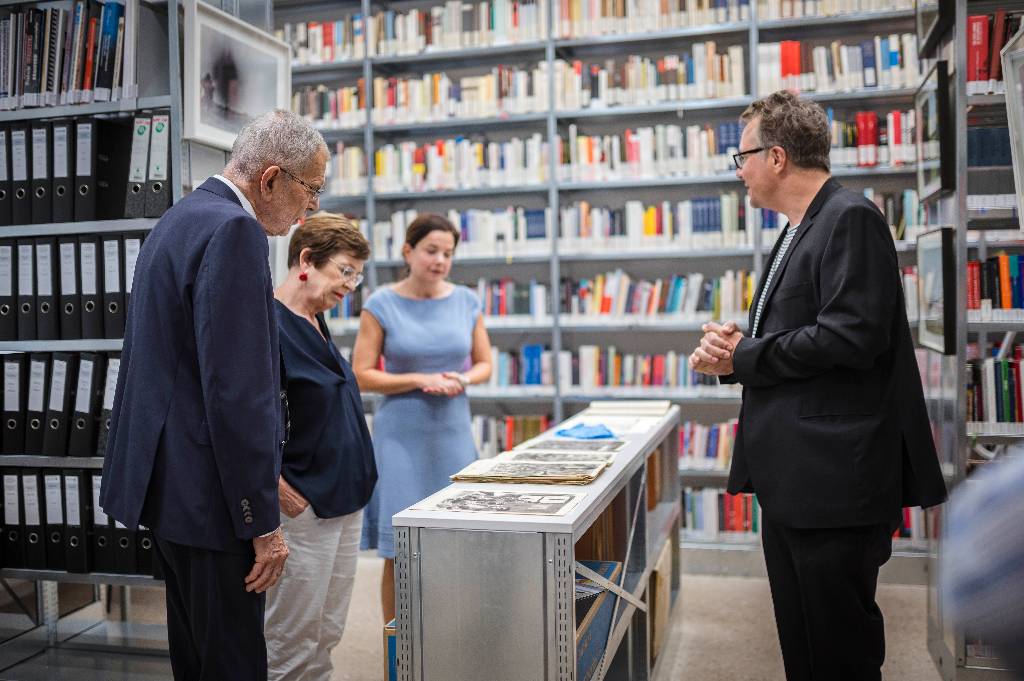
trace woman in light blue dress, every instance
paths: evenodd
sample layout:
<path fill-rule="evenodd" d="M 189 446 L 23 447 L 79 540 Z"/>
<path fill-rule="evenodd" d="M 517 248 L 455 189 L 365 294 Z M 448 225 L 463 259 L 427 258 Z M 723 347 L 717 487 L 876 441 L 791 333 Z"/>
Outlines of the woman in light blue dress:
<path fill-rule="evenodd" d="M 390 287 L 382 287 L 369 297 L 362 312 L 352 363 L 361 390 L 385 395 L 373 418 L 373 441 L 380 478 L 364 514 L 362 549 L 376 548 L 385 561 L 382 583 L 382 605 L 385 623 L 394 618 L 394 541 L 391 516 L 448 485 L 450 476 L 478 457 L 471 431 L 471 415 L 465 387 L 487 381 L 490 375 L 490 342 L 482 321 L 480 302 L 473 290 L 447 282 L 460 232 L 442 215 L 423 214 L 409 225 L 402 251 L 408 267 L 408 275 Z M 462 374 L 467 357 L 471 358 L 471 368 Z"/>

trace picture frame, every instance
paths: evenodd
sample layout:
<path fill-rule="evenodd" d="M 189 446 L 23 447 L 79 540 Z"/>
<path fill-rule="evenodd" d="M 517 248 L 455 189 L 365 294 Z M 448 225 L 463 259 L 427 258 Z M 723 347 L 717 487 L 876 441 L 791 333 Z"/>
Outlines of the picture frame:
<path fill-rule="evenodd" d="M 229 14 L 198 0 L 184 0 L 184 88 L 183 135 L 185 139 L 230 151 L 238 131 L 252 119 L 274 108 L 290 109 L 291 81 L 290 46 L 273 36 Z"/>
<path fill-rule="evenodd" d="M 919 59 L 933 58 L 942 37 L 948 33 L 955 23 L 955 0 L 915 0 L 915 21 Z"/>
<path fill-rule="evenodd" d="M 956 186 L 956 144 L 954 127 L 955 117 L 950 89 L 951 81 L 948 71 L 948 61 L 937 60 L 922 81 L 914 96 L 916 139 L 916 166 L 919 201 L 926 201 L 942 194 L 954 191 Z"/>
<path fill-rule="evenodd" d="M 1006 86 L 1005 98 L 1010 139 L 1014 180 L 1017 200 L 1017 213 L 1019 225 L 1024 230 L 1024 225 L 1019 218 L 1024 215 L 1024 26 L 1014 36 L 1009 39 L 1001 51 L 1002 71 Z"/>
<path fill-rule="evenodd" d="M 954 227 L 942 227 L 919 235 L 917 241 L 918 283 L 918 340 L 921 345 L 947 355 L 956 355 L 956 284 L 954 246 Z"/>

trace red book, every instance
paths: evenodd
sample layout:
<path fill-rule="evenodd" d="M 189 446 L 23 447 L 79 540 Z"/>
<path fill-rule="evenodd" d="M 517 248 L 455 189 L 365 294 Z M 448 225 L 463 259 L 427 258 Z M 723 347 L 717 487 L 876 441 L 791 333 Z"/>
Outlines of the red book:
<path fill-rule="evenodd" d="M 866 143 L 867 147 L 867 166 L 876 166 L 878 162 L 879 129 L 877 112 L 865 112 L 866 133 L 867 137 Z"/>
<path fill-rule="evenodd" d="M 967 63 L 966 78 L 968 82 L 967 93 L 969 95 L 986 91 L 989 71 L 989 17 L 985 15 L 974 15 L 968 17 L 967 34 Z M 982 80 L 985 84 L 980 90 L 978 85 Z"/>
<path fill-rule="evenodd" d="M 1024 408 L 1021 397 L 1022 393 L 1021 388 L 1021 380 L 1020 361 L 1016 359 L 1010 361 L 1010 364 L 1017 389 L 1017 394 L 1012 396 L 1012 400 L 1014 405 L 1014 421 L 1018 423 L 1024 421 Z"/>
<path fill-rule="evenodd" d="M 515 418 L 510 416 L 505 416 L 505 445 L 510 449 L 515 446 Z"/>
<path fill-rule="evenodd" d="M 653 364 L 653 372 L 652 383 L 659 386 L 665 384 L 665 355 L 661 354 L 654 355 Z"/>
<path fill-rule="evenodd" d="M 968 262 L 967 281 L 967 309 L 980 309 L 980 275 L 981 265 L 980 261 L 973 260 Z"/>
<path fill-rule="evenodd" d="M 507 309 L 507 295 L 508 281 L 504 280 L 499 283 L 499 307 L 498 312 L 499 316 L 505 316 L 508 314 Z"/>
<path fill-rule="evenodd" d="M 323 35 L 324 59 L 329 62 L 335 60 L 334 21 L 328 21 L 322 23 Z"/>
<path fill-rule="evenodd" d="M 82 91 L 87 91 L 92 89 L 94 56 L 96 49 L 95 39 L 96 33 L 97 19 L 94 17 L 89 20 L 88 27 L 86 47 L 86 59 L 84 69 L 84 75 L 82 87 Z"/>
<path fill-rule="evenodd" d="M 1006 19 L 1006 9 L 998 9 L 995 13 L 992 25 L 993 28 L 990 39 L 991 45 L 989 75 L 989 79 L 993 84 L 998 81 L 1002 80 L 1001 63 L 1001 58 L 1000 53 L 1007 40 Z"/>
<path fill-rule="evenodd" d="M 856 136 L 857 160 L 857 166 L 867 166 L 867 153 L 866 149 L 867 141 L 867 133 L 866 112 L 858 112 L 855 114 Z"/>

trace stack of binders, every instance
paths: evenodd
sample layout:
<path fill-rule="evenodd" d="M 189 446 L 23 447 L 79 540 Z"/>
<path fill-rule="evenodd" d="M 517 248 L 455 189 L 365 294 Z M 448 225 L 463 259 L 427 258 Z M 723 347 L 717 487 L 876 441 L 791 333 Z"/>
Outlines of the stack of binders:
<path fill-rule="evenodd" d="M 137 259 L 145 233 L 136 233 L 7 239 L 0 239 L 0 340 L 64 340 L 106 338 L 123 338 L 127 300 L 130 293 Z"/>
<path fill-rule="evenodd" d="M 99 473 L 79 469 L 3 467 L 3 490 L 0 535 L 0 567 L 60 570 L 75 573 L 105 573 L 154 575 L 153 534 L 146 528 L 131 529 L 110 520 L 98 503 L 101 479 Z"/>
<path fill-rule="evenodd" d="M 0 125 L 0 226 L 161 216 L 171 203 L 169 175 L 169 114 L 141 112 L 133 118 L 107 118 L 87 117 L 49 121 L 26 121 Z"/>
<path fill-rule="evenodd" d="M 120 353 L 55 353 L 12 354 L 3 355 L 4 384 L 2 453 L 12 455 L 27 454 L 32 455 L 88 457 L 103 456 L 105 452 L 111 412 L 120 364 Z"/>

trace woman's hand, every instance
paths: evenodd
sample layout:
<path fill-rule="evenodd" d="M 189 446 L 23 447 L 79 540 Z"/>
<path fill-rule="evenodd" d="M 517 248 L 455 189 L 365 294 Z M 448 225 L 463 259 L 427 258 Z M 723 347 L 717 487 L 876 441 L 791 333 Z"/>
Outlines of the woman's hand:
<path fill-rule="evenodd" d="M 447 396 L 450 397 L 455 396 L 463 392 L 463 386 L 457 379 L 451 378 L 446 374 L 424 374 L 421 379 L 419 386 L 420 390 L 427 394 Z"/>
<path fill-rule="evenodd" d="M 309 502 L 293 487 L 281 476 L 279 479 L 279 499 L 282 512 L 290 518 L 294 518 L 301 514 L 309 505 Z"/>

